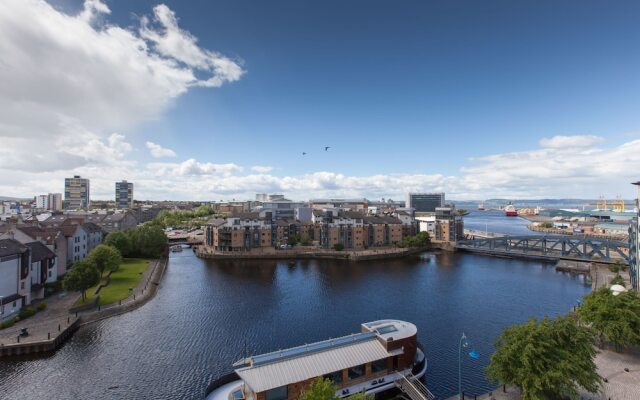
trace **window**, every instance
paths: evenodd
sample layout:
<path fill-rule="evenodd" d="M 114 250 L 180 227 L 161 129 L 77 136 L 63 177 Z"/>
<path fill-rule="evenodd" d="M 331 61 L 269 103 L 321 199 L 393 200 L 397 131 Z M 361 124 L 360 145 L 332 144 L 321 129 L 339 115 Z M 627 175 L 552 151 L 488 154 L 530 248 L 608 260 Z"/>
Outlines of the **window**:
<path fill-rule="evenodd" d="M 50 271 L 52 270 L 48 271 L 48 277 L 51 278 L 52 276 L 52 271 Z"/>
<path fill-rule="evenodd" d="M 20 284 L 21 290 L 24 290 L 25 287 L 24 282 L 21 282 L 21 286 Z"/>
<path fill-rule="evenodd" d="M 269 390 L 265 392 L 265 399 L 268 400 L 286 400 L 288 397 L 288 388 L 287 386 L 283 386 L 273 389 Z"/>
<path fill-rule="evenodd" d="M 342 371 L 337 371 L 324 375 L 323 378 L 325 379 L 329 379 L 335 385 L 340 385 L 342 382 Z"/>
<path fill-rule="evenodd" d="M 362 365 L 356 366 L 348 369 L 348 376 L 349 380 L 355 380 L 365 375 L 365 366 L 363 363 Z"/>
<path fill-rule="evenodd" d="M 375 373 L 383 371 L 387 369 L 387 359 L 385 358 L 386 359 L 377 360 L 373 362 L 372 362 L 371 366 L 372 370 L 372 373 Z"/>

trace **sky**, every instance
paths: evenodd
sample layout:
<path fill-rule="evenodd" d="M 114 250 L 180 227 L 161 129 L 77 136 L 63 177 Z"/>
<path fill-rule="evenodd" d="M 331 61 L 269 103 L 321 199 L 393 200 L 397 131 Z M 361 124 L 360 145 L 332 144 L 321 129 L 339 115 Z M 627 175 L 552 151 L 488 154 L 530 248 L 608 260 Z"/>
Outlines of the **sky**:
<path fill-rule="evenodd" d="M 527 198 L 558 198 L 635 197 L 635 188 L 628 183 L 640 179 L 640 4 L 636 1 L 401 1 L 226 1 L 4 0 L 0 2 L 0 195 L 26 197 L 49 192 L 63 192 L 64 177 L 79 175 L 90 178 L 93 199 L 113 199 L 115 180 L 134 181 L 136 199 L 209 200 L 251 199 L 258 193 L 283 193 L 296 200 L 320 197 L 404 198 L 408 191 L 445 191 L 448 199 Z"/>

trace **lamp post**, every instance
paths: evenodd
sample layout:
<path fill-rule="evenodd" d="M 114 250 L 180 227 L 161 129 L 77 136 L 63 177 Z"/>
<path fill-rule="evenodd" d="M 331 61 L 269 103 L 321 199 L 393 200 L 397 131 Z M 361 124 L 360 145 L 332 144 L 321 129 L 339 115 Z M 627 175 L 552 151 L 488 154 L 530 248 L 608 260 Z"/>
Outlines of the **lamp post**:
<path fill-rule="evenodd" d="M 461 361 L 462 347 L 466 348 L 470 346 L 470 344 L 465 334 L 463 332 L 459 344 L 459 398 L 462 399 L 461 380 Z M 470 352 L 468 352 L 469 357 L 475 359 L 479 359 L 480 356 L 478 352 L 472 348 Z"/>
<path fill-rule="evenodd" d="M 463 332 L 459 343 L 459 399 L 462 399 L 461 380 L 461 353 L 462 347 L 466 347 L 468 346 L 468 342 L 465 334 Z"/>
<path fill-rule="evenodd" d="M 4 308 L 3 297 L 4 296 L 0 295 L 0 322 L 4 321 L 3 320 L 4 314 Z"/>

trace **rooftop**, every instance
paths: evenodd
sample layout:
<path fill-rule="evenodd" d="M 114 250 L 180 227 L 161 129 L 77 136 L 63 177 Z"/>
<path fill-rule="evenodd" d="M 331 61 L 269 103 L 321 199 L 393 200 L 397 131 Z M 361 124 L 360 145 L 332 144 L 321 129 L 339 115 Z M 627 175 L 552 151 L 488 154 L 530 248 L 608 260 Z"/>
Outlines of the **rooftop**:
<path fill-rule="evenodd" d="M 7 256 L 24 253 L 28 248 L 16 240 L 12 239 L 2 239 L 0 242 L 0 257 Z"/>

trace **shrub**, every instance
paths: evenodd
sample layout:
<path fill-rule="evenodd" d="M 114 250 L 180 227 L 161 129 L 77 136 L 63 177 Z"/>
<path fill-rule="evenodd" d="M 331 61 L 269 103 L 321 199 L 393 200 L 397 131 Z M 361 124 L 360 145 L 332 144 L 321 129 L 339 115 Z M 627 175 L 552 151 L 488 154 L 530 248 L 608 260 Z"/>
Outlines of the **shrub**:
<path fill-rule="evenodd" d="M 25 319 L 32 316 L 36 314 L 36 310 L 32 307 L 25 307 L 20 310 L 19 315 L 20 318 Z"/>
<path fill-rule="evenodd" d="M 19 322 L 22 318 L 20 316 L 16 316 L 13 321 L 15 322 Z"/>
<path fill-rule="evenodd" d="M 336 243 L 333 247 L 335 251 L 340 251 L 344 250 L 344 245 L 341 243 Z"/>
<path fill-rule="evenodd" d="M 45 302 L 41 302 L 37 305 L 37 309 L 38 311 L 42 311 L 46 309 L 47 305 Z"/>
<path fill-rule="evenodd" d="M 5 321 L 1 323 L 0 324 L 0 329 L 5 329 L 10 327 L 13 326 L 16 321 L 14 320 L 16 319 L 10 319 Z M 16 318 L 18 318 L 17 316 Z"/>
<path fill-rule="evenodd" d="M 618 273 L 620 270 L 621 269 L 619 264 L 615 263 L 617 264 L 610 264 L 608 267 L 609 270 L 614 273 Z"/>

